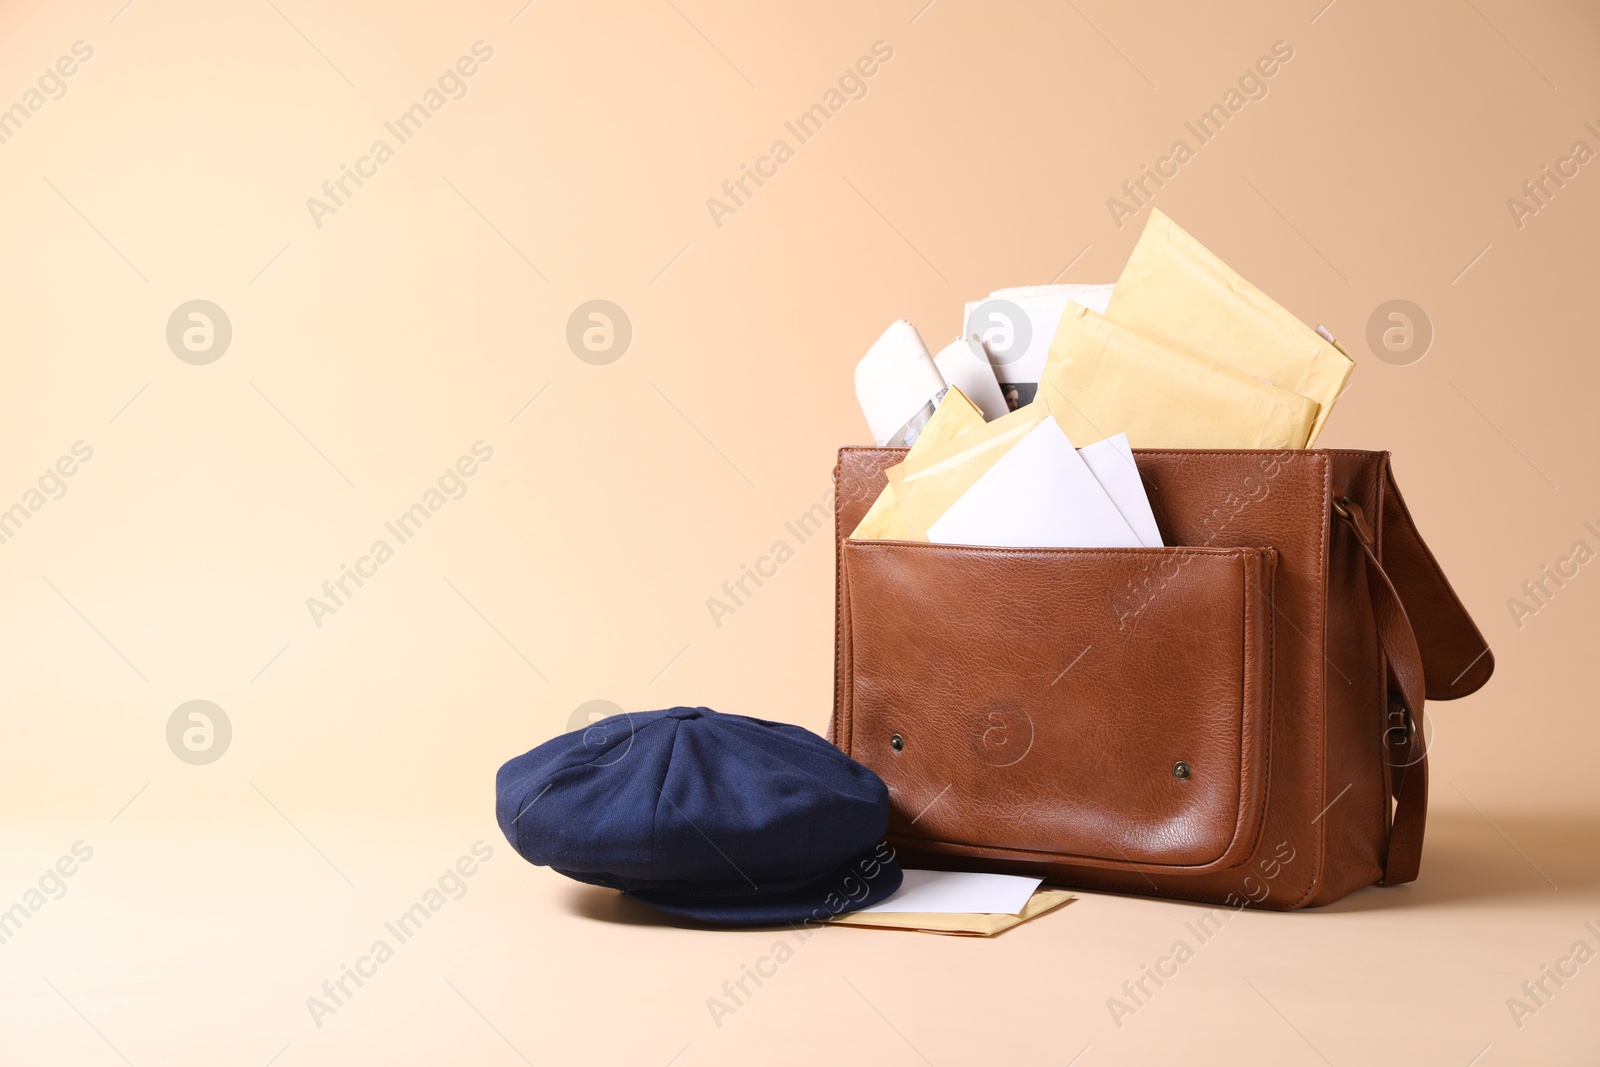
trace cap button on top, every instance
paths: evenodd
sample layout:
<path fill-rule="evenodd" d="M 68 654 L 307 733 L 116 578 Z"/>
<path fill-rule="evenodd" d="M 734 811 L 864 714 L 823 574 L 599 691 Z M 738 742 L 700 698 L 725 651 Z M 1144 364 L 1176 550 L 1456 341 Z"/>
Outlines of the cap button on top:
<path fill-rule="evenodd" d="M 672 709 L 667 713 L 669 717 L 681 720 L 697 719 L 702 717 L 704 709 L 698 708 L 679 707 Z"/>

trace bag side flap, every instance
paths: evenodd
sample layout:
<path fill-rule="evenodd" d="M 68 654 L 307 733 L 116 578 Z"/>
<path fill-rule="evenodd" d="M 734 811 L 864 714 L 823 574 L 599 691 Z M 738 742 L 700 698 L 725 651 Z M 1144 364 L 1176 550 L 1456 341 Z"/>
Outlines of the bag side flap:
<path fill-rule="evenodd" d="M 1427 700 L 1449 700 L 1467 696 L 1481 688 L 1494 672 L 1494 658 L 1489 646 L 1418 531 L 1396 483 L 1391 463 L 1384 463 L 1383 503 L 1379 530 L 1380 554 L 1384 569 L 1403 602 L 1423 657 Z"/>

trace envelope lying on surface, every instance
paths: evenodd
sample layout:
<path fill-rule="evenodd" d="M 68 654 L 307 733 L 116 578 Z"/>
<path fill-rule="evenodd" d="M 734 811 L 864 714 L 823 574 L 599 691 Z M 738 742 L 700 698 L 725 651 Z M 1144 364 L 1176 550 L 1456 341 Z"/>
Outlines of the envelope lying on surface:
<path fill-rule="evenodd" d="M 1320 406 L 1305 441 L 1294 441 L 1291 447 L 1308 446 L 1316 437 L 1355 366 L 1347 356 L 1225 264 L 1155 208 L 1108 302 L 1105 316 L 1152 339 L 1266 381 L 1315 401 Z M 1133 441 L 1140 447 L 1156 446 L 1136 434 Z M 1209 442 L 1207 447 L 1227 447 L 1221 442 Z"/>
<path fill-rule="evenodd" d="M 1139 448 L 1304 448 L 1312 431 L 1319 404 L 1292 391 L 1271 385 L 1229 367 L 1176 349 L 1075 304 L 1061 318 L 1040 384 L 1040 400 L 1047 401 L 1069 437 L 1082 446 L 1121 431 Z"/>
<path fill-rule="evenodd" d="M 856 911 L 835 916 L 828 921 L 841 925 L 907 930 L 918 932 L 960 936 L 991 937 L 1053 910 L 1078 898 L 1065 889 L 1041 886 L 1018 914 L 977 913 L 871 912 Z"/>
<path fill-rule="evenodd" d="M 984 872 L 934 870 L 906 868 L 900 888 L 879 903 L 858 909 L 858 913 L 889 912 L 934 914 L 942 913 L 1019 914 L 1042 882 L 1041 878 Z"/>

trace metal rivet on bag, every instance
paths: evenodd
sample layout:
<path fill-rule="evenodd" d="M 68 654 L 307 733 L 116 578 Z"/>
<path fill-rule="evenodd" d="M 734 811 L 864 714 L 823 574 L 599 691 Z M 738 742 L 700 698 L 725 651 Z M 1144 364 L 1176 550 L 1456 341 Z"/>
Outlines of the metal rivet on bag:
<path fill-rule="evenodd" d="M 1189 764 L 1184 761 L 1178 761 L 1173 765 L 1172 772 L 1175 777 L 1181 780 L 1185 780 L 1191 777 L 1191 769 Z"/>
<path fill-rule="evenodd" d="M 890 743 L 891 747 L 896 751 L 901 751 L 904 746 L 904 741 L 901 735 L 895 734 L 891 736 Z"/>

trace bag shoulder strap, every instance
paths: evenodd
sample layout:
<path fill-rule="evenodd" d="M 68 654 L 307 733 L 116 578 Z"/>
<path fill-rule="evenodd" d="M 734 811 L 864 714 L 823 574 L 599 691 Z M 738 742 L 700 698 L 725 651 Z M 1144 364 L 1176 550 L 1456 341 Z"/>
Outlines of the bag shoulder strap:
<path fill-rule="evenodd" d="M 1422 538 L 1400 492 L 1385 453 L 1376 532 L 1361 507 L 1336 492 L 1334 512 L 1350 524 L 1363 551 L 1368 590 L 1388 678 L 1389 703 L 1384 742 L 1386 772 L 1393 809 L 1382 885 L 1396 885 L 1416 879 L 1423 845 L 1428 795 L 1428 776 L 1424 708 L 1425 699 L 1445 700 L 1461 698 L 1483 687 L 1494 671 L 1494 658 L 1490 648 Z"/>
<path fill-rule="evenodd" d="M 1346 498 L 1335 501 L 1335 512 L 1351 526 L 1364 552 L 1367 585 L 1388 675 L 1389 710 L 1385 733 L 1386 772 L 1394 805 L 1382 885 L 1393 885 L 1413 881 L 1418 873 L 1423 843 L 1428 795 L 1427 756 L 1424 729 L 1424 701 L 1428 693 L 1424 671 L 1424 657 L 1403 599 L 1375 551 L 1375 537 L 1362 509 Z"/>

